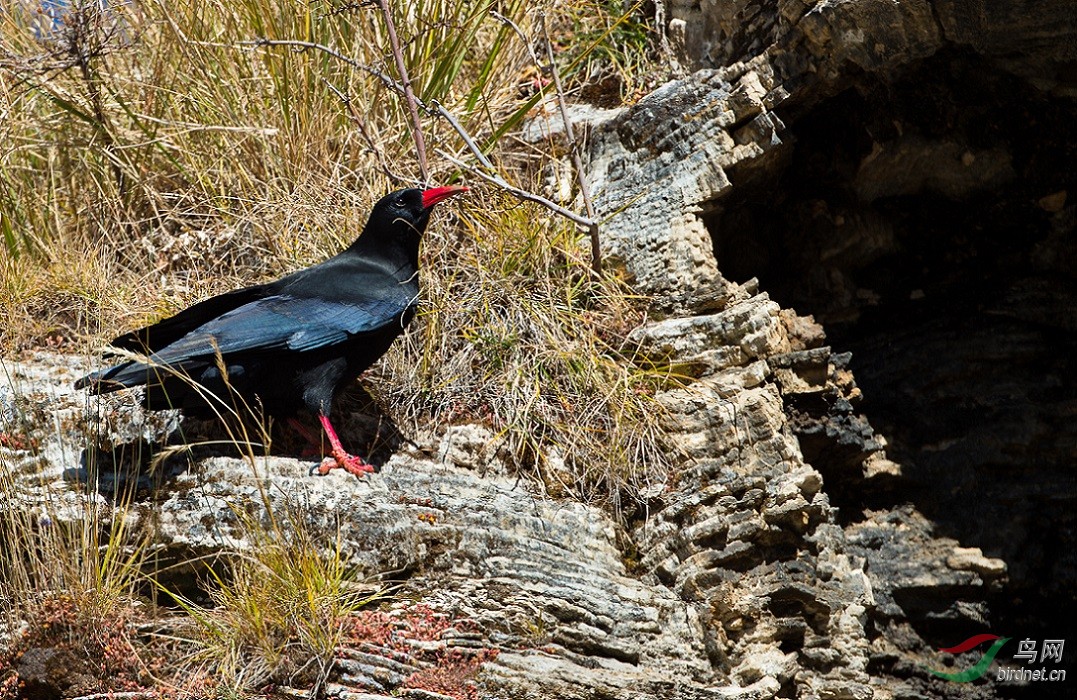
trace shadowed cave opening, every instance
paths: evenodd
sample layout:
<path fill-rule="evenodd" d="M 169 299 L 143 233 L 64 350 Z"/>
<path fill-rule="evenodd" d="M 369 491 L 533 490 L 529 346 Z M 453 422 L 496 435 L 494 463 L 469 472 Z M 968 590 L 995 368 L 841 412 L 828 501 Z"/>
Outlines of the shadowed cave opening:
<path fill-rule="evenodd" d="M 705 216 L 721 272 L 736 282 L 758 277 L 761 287 L 784 307 L 815 316 L 835 353 L 850 352 L 849 366 L 864 397 L 855 407 L 887 441 L 886 455 L 902 467 L 900 478 L 868 481 L 848 466 L 861 460 L 860 448 L 801 438 L 807 460 L 824 474 L 829 494 L 848 523 L 860 519 L 864 510 L 910 502 L 935 523 L 936 532 L 1008 562 L 1009 580 L 993 607 L 1013 631 L 1039 629 L 1066 636 L 1054 620 L 1069 619 L 1074 609 L 1077 442 L 1077 167 L 1077 101 L 1050 95 L 966 52 L 946 51 L 888 82 L 871 77 L 821 102 L 783 116 L 789 126 L 785 147 L 730 173 L 734 190 Z"/>

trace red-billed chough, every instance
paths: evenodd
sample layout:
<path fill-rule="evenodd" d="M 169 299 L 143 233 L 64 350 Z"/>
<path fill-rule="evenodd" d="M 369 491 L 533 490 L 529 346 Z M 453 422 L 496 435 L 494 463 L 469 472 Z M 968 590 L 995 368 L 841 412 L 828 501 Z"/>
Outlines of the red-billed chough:
<path fill-rule="evenodd" d="M 361 235 L 350 247 L 326 261 L 273 282 L 252 286 L 207 299 L 169 318 L 113 339 L 112 346 L 147 354 L 150 362 L 129 361 L 79 378 L 75 386 L 97 394 L 142 385 L 146 386 L 146 407 L 152 410 L 179 408 L 192 415 L 210 417 L 216 413 L 204 393 L 223 398 L 236 391 L 250 406 L 260 405 L 266 415 L 290 418 L 303 407 L 318 416 L 333 449 L 317 470 L 324 475 L 337 466 L 359 476 L 374 470 L 369 464 L 345 451 L 328 417 L 337 392 L 383 355 L 413 317 L 419 294 L 418 269 L 419 242 L 433 208 L 440 201 L 467 190 L 461 186 L 426 189 L 406 189 L 393 192 L 376 203 Z"/>

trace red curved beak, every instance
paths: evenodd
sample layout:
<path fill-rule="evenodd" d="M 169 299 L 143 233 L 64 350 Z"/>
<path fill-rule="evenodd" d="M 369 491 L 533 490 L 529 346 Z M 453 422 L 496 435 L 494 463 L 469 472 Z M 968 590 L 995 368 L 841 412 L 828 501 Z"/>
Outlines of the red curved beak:
<path fill-rule="evenodd" d="M 423 195 L 422 204 L 425 209 L 429 209 L 445 199 L 452 196 L 468 191 L 467 187 L 449 186 L 427 189 L 423 191 Z"/>

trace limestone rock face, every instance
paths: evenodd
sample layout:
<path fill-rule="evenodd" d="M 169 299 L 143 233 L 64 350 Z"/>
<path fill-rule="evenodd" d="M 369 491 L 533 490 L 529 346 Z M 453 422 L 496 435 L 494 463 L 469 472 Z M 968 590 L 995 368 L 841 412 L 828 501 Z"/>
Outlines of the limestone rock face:
<path fill-rule="evenodd" d="M 624 267 L 641 291 L 654 296 L 657 307 L 668 310 L 703 310 L 719 308 L 726 302 L 727 285 L 718 273 L 708 234 L 698 215 L 701 206 L 731 188 L 725 168 L 737 162 L 754 158 L 782 142 L 775 136 L 783 125 L 768 109 L 775 88 L 773 71 L 763 62 L 696 75 L 698 79 L 667 84 L 606 123 L 593 129 L 589 173 L 598 211 L 611 215 L 603 229 L 606 262 Z"/>
<path fill-rule="evenodd" d="M 1076 431 L 1059 423 L 1077 409 L 1077 390 L 1069 370 L 1077 343 L 1072 320 L 1077 288 L 1071 263 L 1077 250 L 1072 173 L 1059 154 L 1073 154 L 1072 56 L 1077 28 L 1071 3 L 791 1 L 671 4 L 667 32 L 682 64 L 700 68 L 595 127 L 590 136 L 589 180 L 596 185 L 605 249 L 652 299 L 661 320 L 632 332 L 641 354 L 688 369 L 697 381 L 663 397 L 679 447 L 694 460 L 637 533 L 646 567 L 681 595 L 720 612 L 723 592 L 750 583 L 772 591 L 759 559 L 782 561 L 771 547 L 799 527 L 789 545 L 812 588 L 812 599 L 754 608 L 752 632 L 768 618 L 782 653 L 798 648 L 797 693 L 843 696 L 866 692 L 851 669 L 866 668 L 874 681 L 891 673 L 906 689 L 873 687 L 880 697 L 961 694 L 914 671 L 939 661 L 933 650 L 983 629 L 1020 626 L 1034 636 L 1062 633 L 1052 620 L 1057 606 L 1073 612 L 1073 518 Z M 796 494 L 786 480 L 800 461 L 822 473 L 821 492 L 790 495 L 797 518 L 769 522 L 771 489 Z M 818 642 L 819 625 L 791 635 L 785 611 L 812 606 L 845 634 L 859 625 L 865 633 Z M 710 617 L 713 649 L 759 649 L 757 640 Z M 847 589 L 828 579 L 820 560 L 843 562 L 841 581 L 864 580 Z M 844 649 L 847 669 L 816 650 L 828 644 Z M 769 475 L 758 493 L 732 476 Z M 987 688 L 983 695 L 1009 695 L 1008 688 Z M 812 678 L 812 663 L 832 672 Z M 724 659 L 737 668 L 749 655 Z M 864 609 L 844 618 L 837 609 Z"/>
<path fill-rule="evenodd" d="M 1003 2 L 996 0 L 939 0 L 934 5 L 943 34 L 950 42 L 968 46 L 1028 80 L 1041 89 L 1058 92 L 1073 97 L 1076 86 L 1072 72 L 1067 67 L 1077 56 L 1077 7 L 1068 2 L 1037 2 L 1026 0 Z"/>
<path fill-rule="evenodd" d="M 612 520 L 585 504 L 544 501 L 509 478 L 398 453 L 374 477 L 362 483 L 341 473 L 324 478 L 308 477 L 309 464 L 279 457 L 251 463 L 223 457 L 203 461 L 198 471 L 180 474 L 158 507 L 157 532 L 160 540 L 178 549 L 209 554 L 226 542 L 243 548 L 244 528 L 236 510 L 268 518 L 267 512 L 299 514 L 312 529 L 336 533 L 352 563 L 370 577 L 394 571 L 414 593 L 476 623 L 480 629 L 496 632 L 503 644 L 531 636 L 512 653 L 535 658 L 552 673 L 578 677 L 581 687 L 627 686 L 646 676 L 675 675 L 691 685 L 714 677 L 702 654 L 702 628 L 687 604 L 672 593 L 628 575 L 616 544 Z M 496 672 L 504 683 L 544 684 L 533 671 L 512 670 L 512 654 L 503 654 L 493 664 L 510 664 Z M 578 664 L 583 657 L 595 665 L 596 673 Z"/>
<path fill-rule="evenodd" d="M 709 634 L 696 606 L 653 577 L 629 570 L 610 516 L 589 505 L 545 499 L 506 472 L 495 454 L 491 432 L 479 426 L 456 426 L 445 432 L 438 446 L 439 458 L 397 452 L 376 475 L 361 481 L 341 472 L 322 478 L 309 475 L 311 463 L 285 457 L 208 457 L 185 468 L 186 460 L 162 463 L 168 478 L 127 512 L 130 527 L 150 531 L 163 561 L 181 561 L 259 546 L 250 527 L 272 525 L 286 541 L 296 529 L 326 533 L 360 575 L 394 582 L 410 595 L 448 614 L 469 620 L 479 633 L 468 643 L 502 652 L 485 666 L 481 678 L 487 696 L 674 698 L 772 698 L 792 672 L 789 660 L 767 659 L 731 678 L 711 661 L 707 649 Z M 99 415 L 108 415 L 100 441 L 122 440 L 134 430 L 131 424 L 115 429 L 117 411 L 138 411 L 128 397 L 109 396 L 90 400 L 69 388 L 75 376 L 64 358 L 40 354 L 28 362 L 6 363 L 0 394 L 6 405 L 54 413 L 52 423 L 20 424 L 21 435 L 39 449 L 4 448 L 5 468 L 12 469 L 16 489 L 5 491 L 4 508 L 31 507 L 52 520 L 79 520 L 88 507 L 106 509 L 121 481 L 139 476 L 87 469 L 88 454 L 76 426 Z M 358 688 L 392 690 L 420 667 L 355 650 L 343 650 L 333 688 L 348 694 Z M 153 441 L 163 441 L 169 425 L 144 422 L 137 420 Z M 14 410 L 5 417 L 4 434 L 15 433 Z"/>

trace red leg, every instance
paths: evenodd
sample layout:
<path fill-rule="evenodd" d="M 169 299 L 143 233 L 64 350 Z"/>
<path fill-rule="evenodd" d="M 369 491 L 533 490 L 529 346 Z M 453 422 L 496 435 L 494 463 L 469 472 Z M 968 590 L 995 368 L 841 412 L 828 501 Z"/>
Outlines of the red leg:
<path fill-rule="evenodd" d="M 331 456 L 326 458 L 317 470 L 320 475 L 327 475 L 332 469 L 341 468 L 357 476 L 361 476 L 374 472 L 374 467 L 363 460 L 346 452 L 328 417 L 324 415 L 319 415 L 319 419 L 331 445 Z"/>
<path fill-rule="evenodd" d="M 319 437 L 303 423 L 294 417 L 288 417 L 287 421 L 290 427 L 302 436 L 311 446 L 320 447 L 321 443 Z"/>
<path fill-rule="evenodd" d="M 289 417 L 287 420 L 289 426 L 305 440 L 308 444 L 301 454 L 305 457 L 320 456 L 322 452 L 322 442 L 321 438 L 295 417 Z"/>

